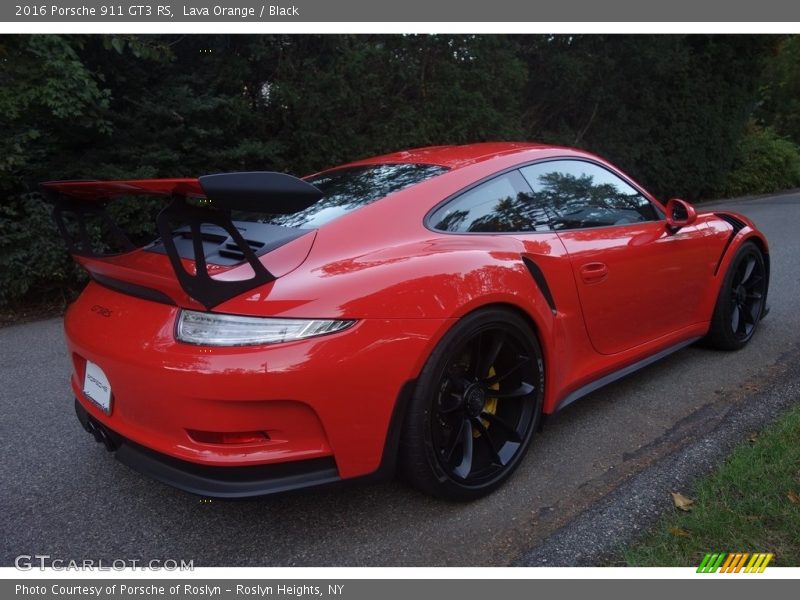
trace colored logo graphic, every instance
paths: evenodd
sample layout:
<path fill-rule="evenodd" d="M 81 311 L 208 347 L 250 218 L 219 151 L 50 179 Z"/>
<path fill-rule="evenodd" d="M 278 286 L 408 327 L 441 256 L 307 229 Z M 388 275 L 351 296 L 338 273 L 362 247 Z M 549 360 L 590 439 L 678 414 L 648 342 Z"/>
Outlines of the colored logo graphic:
<path fill-rule="evenodd" d="M 746 573 L 763 573 L 767 566 L 775 555 L 771 553 L 707 553 L 697 569 L 697 573 L 737 573 L 741 572 Z"/>

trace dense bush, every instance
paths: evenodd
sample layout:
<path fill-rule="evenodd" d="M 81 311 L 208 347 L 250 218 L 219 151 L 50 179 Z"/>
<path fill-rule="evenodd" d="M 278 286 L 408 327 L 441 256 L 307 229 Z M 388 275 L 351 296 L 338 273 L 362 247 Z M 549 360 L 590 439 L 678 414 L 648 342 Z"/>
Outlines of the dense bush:
<path fill-rule="evenodd" d="M 722 194 L 730 197 L 751 194 L 768 193 L 791 188 L 800 187 L 800 149 L 792 142 L 778 136 L 773 129 L 751 125 L 739 142 L 733 168 L 720 190 Z"/>
<path fill-rule="evenodd" d="M 192 176 L 228 170 L 277 170 L 300 174 L 377 153 L 417 146 L 496 140 L 538 140 L 582 147 L 605 155 L 658 194 L 699 198 L 746 185 L 753 180 L 783 181 L 775 175 L 754 175 L 754 169 L 776 167 L 768 161 L 749 159 L 749 176 L 727 177 L 737 155 L 759 154 L 738 143 L 757 104 L 762 67 L 781 56 L 781 67 L 770 70 L 772 99 L 782 107 L 782 123 L 789 123 L 794 104 L 777 93 L 776 81 L 792 70 L 793 46 L 776 36 L 484 35 L 185 35 L 147 36 L 125 35 L 0 36 L 0 305 L 74 289 L 82 280 L 70 262 L 48 217 L 49 208 L 36 193 L 38 182 L 54 179 Z M 140 237 L 151 227 L 153 206 L 123 208 L 120 217 Z M 776 138 L 772 149 L 788 157 L 788 146 Z"/>
<path fill-rule="evenodd" d="M 774 128 L 778 134 L 785 137 L 796 144 L 800 144 L 800 35 L 783 37 L 776 46 L 773 54 L 767 62 L 760 94 L 760 101 L 755 114 L 760 123 Z"/>
<path fill-rule="evenodd" d="M 36 301 L 43 297 L 58 298 L 87 280 L 82 272 L 66 253 L 64 244 L 58 234 L 51 216 L 52 208 L 37 194 L 26 194 L 8 200 L 0 206 L 0 307 L 29 296 L 35 291 Z"/>
<path fill-rule="evenodd" d="M 577 145 L 606 156 L 660 197 L 678 196 L 694 200 L 715 195 L 733 161 L 736 144 L 756 103 L 759 79 L 766 53 L 779 40 L 769 36 L 692 36 L 586 35 L 553 37 L 527 36 L 521 39 L 530 70 L 526 106 L 526 127 L 532 134 L 573 146 Z"/>

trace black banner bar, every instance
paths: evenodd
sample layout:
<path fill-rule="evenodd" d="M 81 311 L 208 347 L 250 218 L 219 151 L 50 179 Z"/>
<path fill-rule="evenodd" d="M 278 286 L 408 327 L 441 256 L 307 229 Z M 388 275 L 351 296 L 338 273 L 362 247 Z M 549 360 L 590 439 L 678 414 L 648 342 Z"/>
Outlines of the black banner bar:
<path fill-rule="evenodd" d="M 105 23 L 144 22 L 186 23 L 215 22 L 283 23 L 298 22 L 553 22 L 772 22 L 787 23 L 800 21 L 800 3 L 777 0 L 762 0 L 756 3 L 733 0 L 722 2 L 715 0 L 673 0 L 669 2 L 643 2 L 639 0 L 565 0 L 557 2 L 521 2 L 517 0 L 459 0 L 432 2 L 428 0 L 405 0 L 401 2 L 378 2 L 374 0 L 239 0 L 227 1 L 191 0 L 154 2 L 138 0 L 43 0 L 35 1 L 14 0 L 0 4 L 0 22 L 101 22 Z"/>
<path fill-rule="evenodd" d="M 406 600 L 410 598 L 441 598 L 454 597 L 463 600 L 494 598 L 529 598 L 553 596 L 575 598 L 602 598 L 606 597 L 645 598 L 649 600 L 674 600 L 678 598 L 692 598 L 703 592 L 728 600 L 751 598 L 758 594 L 762 597 L 793 597 L 792 589 L 796 582 L 755 575 L 730 577 L 708 574 L 689 579 L 650 580 L 644 579 L 622 580 L 606 579 L 598 580 L 516 579 L 482 580 L 460 579 L 431 580 L 419 579 L 306 579 L 279 580 L 265 579 L 241 580 L 177 580 L 169 579 L 133 580 L 73 579 L 7 580 L 0 582 L 0 597 L 7 599 L 54 600 L 82 600 L 86 599 L 119 600 L 166 598 L 184 600 L 237 600 L 322 598 L 326 600 Z M 700 578 L 709 583 L 698 583 Z"/>

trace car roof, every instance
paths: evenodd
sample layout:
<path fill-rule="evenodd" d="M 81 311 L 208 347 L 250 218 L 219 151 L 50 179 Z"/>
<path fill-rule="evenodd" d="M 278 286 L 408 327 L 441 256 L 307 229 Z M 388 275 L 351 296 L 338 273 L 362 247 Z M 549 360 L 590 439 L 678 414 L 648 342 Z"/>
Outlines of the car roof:
<path fill-rule="evenodd" d="M 455 169 L 505 155 L 513 154 L 535 149 L 550 150 L 561 148 L 559 146 L 537 143 L 515 142 L 485 142 L 463 145 L 446 145 L 425 147 L 386 154 L 352 162 L 334 168 L 362 166 L 374 164 L 403 164 L 407 163 L 436 165 L 451 169 Z"/>

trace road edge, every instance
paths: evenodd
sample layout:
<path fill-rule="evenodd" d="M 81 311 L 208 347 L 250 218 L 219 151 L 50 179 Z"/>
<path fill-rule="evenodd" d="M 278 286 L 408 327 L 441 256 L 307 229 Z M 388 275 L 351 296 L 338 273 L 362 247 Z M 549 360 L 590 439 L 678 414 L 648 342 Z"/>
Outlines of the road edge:
<path fill-rule="evenodd" d="M 800 346 L 796 346 L 776 361 L 783 369 L 766 387 L 729 406 L 727 413 L 716 427 L 681 449 L 664 457 L 626 480 L 591 506 L 513 561 L 511 566 L 601 566 L 620 558 L 621 549 L 646 534 L 666 512 L 674 510 L 669 492 L 678 491 L 689 494 L 698 479 L 712 472 L 725 460 L 735 447 L 746 440 L 749 434 L 764 428 L 800 402 Z"/>

